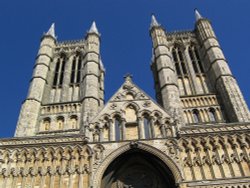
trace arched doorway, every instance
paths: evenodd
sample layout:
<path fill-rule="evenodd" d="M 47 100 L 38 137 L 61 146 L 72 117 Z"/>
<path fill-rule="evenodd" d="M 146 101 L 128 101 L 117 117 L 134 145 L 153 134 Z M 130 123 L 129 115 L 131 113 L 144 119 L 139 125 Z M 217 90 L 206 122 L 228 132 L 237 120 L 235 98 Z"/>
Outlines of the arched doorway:
<path fill-rule="evenodd" d="M 173 175 L 169 169 L 160 159 L 153 155 L 149 153 L 139 149 L 131 149 L 120 156 L 113 161 L 106 170 L 102 178 L 101 188 L 176 188 L 176 187 Z"/>

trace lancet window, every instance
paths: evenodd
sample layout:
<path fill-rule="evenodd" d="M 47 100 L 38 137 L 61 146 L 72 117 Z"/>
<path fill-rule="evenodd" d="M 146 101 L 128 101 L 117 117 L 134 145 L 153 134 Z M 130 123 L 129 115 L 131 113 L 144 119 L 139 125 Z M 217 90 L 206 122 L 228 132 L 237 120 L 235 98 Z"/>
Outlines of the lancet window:
<path fill-rule="evenodd" d="M 204 73 L 204 71 L 203 67 L 201 63 L 200 57 L 196 47 L 194 45 L 190 45 L 192 46 L 189 46 L 188 50 L 190 58 L 192 62 L 192 63 L 195 73 Z"/>
<path fill-rule="evenodd" d="M 210 108 L 208 112 L 209 116 L 210 122 L 215 122 L 216 121 L 216 117 L 215 110 L 212 108 Z"/>
<path fill-rule="evenodd" d="M 54 78 L 53 82 L 53 86 L 57 86 L 61 87 L 63 83 L 64 75 L 66 60 L 66 56 L 64 55 L 60 55 L 62 56 L 58 58 L 56 64 Z"/>
<path fill-rule="evenodd" d="M 195 45 L 192 45 L 188 47 L 188 52 L 190 59 L 191 60 L 193 69 L 196 75 L 196 82 L 201 89 L 203 90 L 203 93 L 207 93 L 208 91 L 208 89 L 206 81 L 206 77 L 204 73 L 204 69 L 202 64 L 201 61 L 198 51 Z"/>
<path fill-rule="evenodd" d="M 186 65 L 185 63 L 183 54 L 180 48 L 178 47 L 174 47 L 172 50 L 173 59 L 175 64 L 177 74 L 179 75 L 177 76 L 182 76 L 187 74 L 187 70 Z"/>
<path fill-rule="evenodd" d="M 116 116 L 115 119 L 115 140 L 117 141 L 122 140 L 122 131 L 121 118 L 118 116 Z"/>
<path fill-rule="evenodd" d="M 144 131 L 144 135 L 145 139 L 148 139 L 152 137 L 151 135 L 152 135 L 151 131 L 150 120 L 148 116 L 146 115 L 143 116 Z"/>
<path fill-rule="evenodd" d="M 82 58 L 80 54 L 79 54 L 75 56 L 74 57 L 72 62 L 71 73 L 71 84 L 76 84 L 80 82 L 81 75 L 82 63 Z"/>
<path fill-rule="evenodd" d="M 180 90 L 181 95 L 188 95 L 192 94 L 192 91 L 189 77 L 188 72 L 188 71 L 185 59 L 183 52 L 180 47 L 176 46 L 174 48 L 173 46 L 172 53 L 173 59 L 175 66 L 176 73 L 178 77 L 178 83 Z"/>
<path fill-rule="evenodd" d="M 193 117 L 193 123 L 199 123 L 200 121 L 200 115 L 198 110 L 196 108 L 195 111 L 194 109 L 192 113 Z"/>

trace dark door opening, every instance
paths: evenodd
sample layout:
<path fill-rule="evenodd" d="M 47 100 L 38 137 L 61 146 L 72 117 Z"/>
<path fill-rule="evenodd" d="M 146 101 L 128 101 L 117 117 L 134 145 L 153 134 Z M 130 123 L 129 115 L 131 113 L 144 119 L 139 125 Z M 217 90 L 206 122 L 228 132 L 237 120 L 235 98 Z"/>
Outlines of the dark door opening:
<path fill-rule="evenodd" d="M 176 188 L 174 178 L 171 172 L 167 166 L 159 159 L 153 155 L 149 153 L 142 151 L 138 149 L 133 149 L 123 154 L 114 160 L 106 170 L 103 176 L 101 188 Z"/>

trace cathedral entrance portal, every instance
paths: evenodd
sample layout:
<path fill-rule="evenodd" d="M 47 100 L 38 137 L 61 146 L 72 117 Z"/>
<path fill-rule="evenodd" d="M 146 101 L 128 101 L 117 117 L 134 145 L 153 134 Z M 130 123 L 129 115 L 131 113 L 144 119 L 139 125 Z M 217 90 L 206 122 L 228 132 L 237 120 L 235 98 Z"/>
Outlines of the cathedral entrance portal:
<path fill-rule="evenodd" d="M 101 188 L 176 188 L 174 178 L 171 172 L 165 164 L 161 160 L 149 153 L 142 151 L 138 149 L 134 149 L 127 152 L 115 159 L 106 170 L 103 176 L 102 181 Z"/>

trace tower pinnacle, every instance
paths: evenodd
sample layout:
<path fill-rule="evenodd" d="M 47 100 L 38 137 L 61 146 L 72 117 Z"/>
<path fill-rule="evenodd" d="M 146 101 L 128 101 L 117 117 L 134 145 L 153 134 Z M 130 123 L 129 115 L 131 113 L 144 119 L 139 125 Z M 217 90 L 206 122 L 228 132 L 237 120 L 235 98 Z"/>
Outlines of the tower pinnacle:
<path fill-rule="evenodd" d="M 89 33 L 94 33 L 98 35 L 99 35 L 98 29 L 97 29 L 95 21 L 94 20 L 88 32 Z"/>
<path fill-rule="evenodd" d="M 160 26 L 160 25 L 156 19 L 154 15 L 155 14 L 152 14 L 151 19 L 150 29 L 151 28 L 156 27 Z"/>
<path fill-rule="evenodd" d="M 196 21 L 198 21 L 198 20 L 203 18 L 200 13 L 199 13 L 197 9 L 195 9 L 195 13 Z"/>
<path fill-rule="evenodd" d="M 46 34 L 46 35 L 50 35 L 51 36 L 54 38 L 56 38 L 55 35 L 55 23 L 52 23 L 52 24 L 47 33 Z"/>

